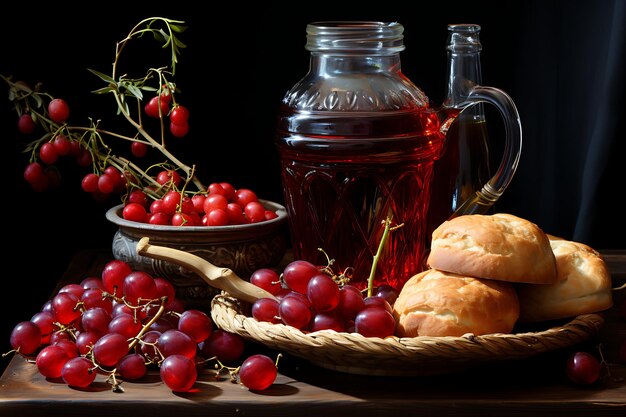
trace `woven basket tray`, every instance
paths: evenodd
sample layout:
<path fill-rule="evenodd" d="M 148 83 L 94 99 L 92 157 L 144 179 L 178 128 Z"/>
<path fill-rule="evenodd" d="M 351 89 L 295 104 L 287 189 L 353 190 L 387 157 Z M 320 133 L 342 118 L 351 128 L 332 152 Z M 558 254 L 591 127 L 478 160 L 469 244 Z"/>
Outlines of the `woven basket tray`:
<path fill-rule="evenodd" d="M 250 306 L 223 292 L 212 300 L 211 309 L 212 318 L 219 328 L 241 335 L 245 339 L 257 342 L 275 350 L 302 358 L 322 367 L 352 374 L 373 375 L 392 375 L 399 376 L 444 374 L 458 371 L 487 362 L 520 359 L 574 345 L 595 336 L 605 322 L 600 314 L 581 315 L 564 324 L 533 332 L 476 336 L 470 334 L 460 337 L 429 337 L 401 338 L 397 337 L 379 338 L 368 338 L 356 333 L 340 333 L 329 330 L 305 333 L 290 326 L 260 322 L 242 312 Z"/>

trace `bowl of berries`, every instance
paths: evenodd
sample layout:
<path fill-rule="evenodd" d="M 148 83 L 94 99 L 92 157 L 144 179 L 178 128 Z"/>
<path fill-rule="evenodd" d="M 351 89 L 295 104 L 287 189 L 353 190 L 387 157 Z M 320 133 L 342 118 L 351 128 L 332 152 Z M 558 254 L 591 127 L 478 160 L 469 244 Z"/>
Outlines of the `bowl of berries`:
<path fill-rule="evenodd" d="M 183 200 L 195 200 L 183 211 L 172 211 L 167 209 L 167 202 L 178 197 L 166 198 L 179 193 L 166 194 L 163 199 L 154 200 L 148 209 L 140 203 L 135 202 L 117 205 L 109 209 L 106 214 L 107 219 L 118 227 L 112 242 L 112 252 L 114 257 L 126 262 L 136 268 L 167 279 L 176 287 L 177 296 L 191 306 L 208 309 L 212 298 L 217 292 L 194 272 L 172 262 L 145 257 L 136 253 L 137 242 L 146 237 L 156 244 L 192 253 L 220 267 L 232 269 L 241 277 L 248 277 L 257 269 L 278 266 L 287 251 L 286 211 L 283 206 L 275 202 L 255 198 L 247 203 L 238 202 L 236 196 L 255 196 L 250 189 L 241 189 L 232 199 L 213 192 L 197 194 L 191 199 L 183 198 Z M 159 208 L 161 202 L 165 202 L 166 208 Z M 215 203 L 225 208 L 214 208 Z"/>

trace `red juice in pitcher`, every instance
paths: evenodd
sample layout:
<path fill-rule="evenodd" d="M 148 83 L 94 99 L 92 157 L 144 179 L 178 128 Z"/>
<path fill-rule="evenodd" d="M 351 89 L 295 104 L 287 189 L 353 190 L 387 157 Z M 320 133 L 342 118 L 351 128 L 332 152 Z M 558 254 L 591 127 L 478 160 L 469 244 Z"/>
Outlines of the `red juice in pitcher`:
<path fill-rule="evenodd" d="M 346 114 L 324 111 L 298 111 L 284 105 L 281 113 L 277 143 L 281 158 L 285 203 L 288 213 L 295 259 L 305 259 L 317 264 L 326 265 L 326 258 L 319 248 L 335 261 L 332 267 L 336 273 L 352 269 L 351 283 L 361 288 L 365 288 L 384 229 L 383 221 L 390 217 L 393 225 L 404 224 L 391 232 L 377 265 L 375 285 L 386 283 L 400 289 L 406 280 L 423 269 L 426 215 L 429 200 L 433 161 L 440 152 L 444 138 L 441 133 L 437 114 L 428 108 L 375 112 L 353 112 Z"/>
<path fill-rule="evenodd" d="M 440 131 L 440 116 L 430 107 L 427 96 L 401 73 L 400 51 L 404 50 L 402 25 L 395 23 L 369 22 L 318 22 L 307 25 L 307 48 L 310 53 L 310 71 L 286 93 L 280 109 L 276 141 L 282 166 L 282 182 L 295 258 L 326 266 L 326 255 L 335 262 L 332 266 L 334 273 L 351 272 L 351 283 L 365 288 L 384 230 L 384 220 L 391 219 L 393 225 L 403 226 L 391 232 L 377 263 L 375 285 L 386 283 L 400 289 L 406 280 L 424 268 L 426 216 L 429 199 L 433 162 L 439 156 L 444 138 Z"/>

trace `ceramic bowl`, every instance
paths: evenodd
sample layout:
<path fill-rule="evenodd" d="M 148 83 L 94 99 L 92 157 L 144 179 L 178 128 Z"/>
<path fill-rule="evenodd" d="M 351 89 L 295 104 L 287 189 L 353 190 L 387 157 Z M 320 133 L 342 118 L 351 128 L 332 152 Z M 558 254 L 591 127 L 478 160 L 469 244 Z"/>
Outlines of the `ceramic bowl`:
<path fill-rule="evenodd" d="M 122 218 L 123 205 L 117 205 L 107 211 L 106 218 L 118 227 L 112 242 L 112 253 L 114 258 L 127 262 L 136 270 L 146 271 L 156 277 L 162 277 L 169 280 L 176 289 L 176 296 L 189 308 L 210 309 L 210 301 L 218 292 L 196 274 L 172 263 L 141 256 L 136 253 L 137 242 L 144 237 L 149 237 L 151 244 L 170 247 L 192 253 L 217 266 L 232 269 L 240 278 L 247 279 L 257 269 L 277 266 L 285 255 L 287 248 L 287 212 L 281 204 L 265 200 L 259 200 L 265 207 L 276 212 L 279 217 L 263 222 L 239 225 L 217 226 L 165 226 L 129 221 Z"/>

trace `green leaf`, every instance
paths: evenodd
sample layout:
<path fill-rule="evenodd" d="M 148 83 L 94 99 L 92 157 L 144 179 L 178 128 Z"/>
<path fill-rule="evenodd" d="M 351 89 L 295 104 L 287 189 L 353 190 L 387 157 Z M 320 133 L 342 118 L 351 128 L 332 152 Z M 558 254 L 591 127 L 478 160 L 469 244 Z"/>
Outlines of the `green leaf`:
<path fill-rule="evenodd" d="M 170 28 L 175 32 L 180 33 L 184 32 L 187 28 L 187 26 L 178 25 L 173 23 L 170 23 Z M 185 23 L 181 21 L 180 23 Z"/>
<path fill-rule="evenodd" d="M 157 30 L 154 30 L 153 33 L 154 38 L 159 42 L 166 42 L 165 44 L 166 46 L 169 42 L 169 36 L 161 29 Z"/>
<path fill-rule="evenodd" d="M 92 93 L 97 94 L 104 94 L 116 91 L 116 89 L 110 86 L 106 87 L 105 87 L 95 90 L 93 90 Z"/>
<path fill-rule="evenodd" d="M 34 100 L 36 104 L 35 108 L 40 108 L 43 106 L 43 102 L 42 98 L 38 95 L 37 94 L 32 96 L 31 96 Z"/>
<path fill-rule="evenodd" d="M 115 84 L 116 84 L 116 81 L 111 77 L 105 74 L 98 71 L 92 69 L 88 69 L 90 72 L 97 76 L 104 81 L 108 83 Z"/>
<path fill-rule="evenodd" d="M 132 84 L 130 84 L 126 86 L 127 91 L 133 96 L 141 100 L 143 99 L 143 94 L 140 88 Z"/>
<path fill-rule="evenodd" d="M 174 40 L 174 44 L 179 48 L 185 48 L 187 47 L 186 44 L 185 44 L 177 38 L 173 38 Z"/>

